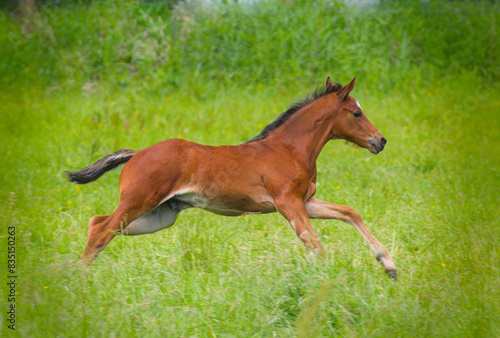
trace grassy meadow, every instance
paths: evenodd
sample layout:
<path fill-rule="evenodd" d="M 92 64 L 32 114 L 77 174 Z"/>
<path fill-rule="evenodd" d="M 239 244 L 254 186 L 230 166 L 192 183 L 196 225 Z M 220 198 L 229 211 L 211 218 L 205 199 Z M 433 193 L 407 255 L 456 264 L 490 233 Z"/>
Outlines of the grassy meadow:
<path fill-rule="evenodd" d="M 7 9 L 0 12 L 0 174 L 0 247 L 2 258 L 0 335 L 26 337 L 354 337 L 500 337 L 500 234 L 498 221 L 500 172 L 499 4 L 490 2 L 403 2 L 358 8 L 328 1 L 301 2 L 265 1 L 255 4 L 180 5 L 173 8 L 154 2 L 108 0 L 38 6 L 31 33 L 21 32 L 22 22 L 13 20 Z M 115 238 L 90 268 L 77 263 L 86 240 L 89 217 L 111 213 L 117 205 L 119 168 L 88 185 L 72 185 L 65 180 L 64 170 L 77 170 L 116 150 L 126 148 L 138 150 L 175 136 L 210 145 L 239 144 L 253 137 L 289 105 L 324 83 L 327 76 L 344 84 L 358 76 L 353 94 L 371 121 L 389 140 L 385 150 L 377 156 L 337 140 L 326 145 L 318 161 L 318 198 L 359 210 L 371 232 L 386 246 L 398 269 L 398 281 L 390 280 L 353 227 L 339 221 L 317 220 L 311 221 L 327 252 L 324 259 L 309 255 L 284 218 L 278 214 L 229 218 L 194 209 L 183 211 L 173 227 L 152 235 Z M 8 329 L 7 227 L 16 227 L 16 332 Z"/>

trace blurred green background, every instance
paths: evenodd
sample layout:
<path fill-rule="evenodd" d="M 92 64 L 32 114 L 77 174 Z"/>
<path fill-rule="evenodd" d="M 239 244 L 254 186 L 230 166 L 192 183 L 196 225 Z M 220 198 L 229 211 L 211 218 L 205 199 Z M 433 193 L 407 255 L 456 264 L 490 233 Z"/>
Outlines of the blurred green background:
<path fill-rule="evenodd" d="M 19 7 L 15 1 L 5 2 L 0 9 L 0 189 L 1 255 L 6 259 L 8 226 L 15 226 L 17 243 L 16 332 L 7 328 L 7 286 L 0 287 L 1 333 L 24 337 L 53 336 L 286 337 L 385 336 L 409 337 L 435 336 L 500 337 L 499 191 L 500 175 L 499 3 L 495 1 L 381 1 L 367 6 L 330 1 L 132 1 L 26 1 Z M 359 101 L 369 119 L 388 139 L 386 150 L 377 156 L 337 141 L 326 146 L 318 161 L 318 198 L 351 206 L 359 212 L 376 237 L 385 244 L 399 269 L 399 281 L 389 281 L 355 229 L 339 221 L 313 220 L 313 224 L 326 250 L 325 260 L 310 256 L 279 214 L 228 218 L 197 210 L 185 210 L 172 228 L 153 235 L 115 238 L 91 268 L 76 264 L 85 242 L 89 217 L 113 212 L 118 200 L 118 169 L 90 185 L 76 186 L 65 181 L 64 170 L 77 170 L 122 147 L 138 150 L 174 136 L 205 144 L 239 144 L 253 137 L 289 105 L 324 83 L 327 76 L 345 84 L 357 75 L 356 87 L 351 95 Z M 1 270 L 7 281 L 6 260 Z"/>

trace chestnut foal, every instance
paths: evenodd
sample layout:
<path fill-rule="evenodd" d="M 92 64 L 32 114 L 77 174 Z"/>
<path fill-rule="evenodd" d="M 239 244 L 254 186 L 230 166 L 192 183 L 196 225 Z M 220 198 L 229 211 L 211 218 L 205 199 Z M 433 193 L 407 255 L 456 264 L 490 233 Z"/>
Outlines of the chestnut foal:
<path fill-rule="evenodd" d="M 355 78 L 344 87 L 331 81 L 328 76 L 325 86 L 298 102 L 262 130 L 260 134 L 246 143 L 235 146 L 207 146 L 180 139 L 169 139 L 137 152 L 130 150 L 120 150 L 99 160 L 94 164 L 76 172 L 67 172 L 69 180 L 81 184 L 90 183 L 108 171 L 126 162 L 120 177 L 120 202 L 116 210 L 110 215 L 92 217 L 89 225 L 88 240 L 81 259 L 88 264 L 105 248 L 116 234 L 137 235 L 155 232 L 173 225 L 180 212 L 188 208 L 198 207 L 220 215 L 235 216 L 252 213 L 270 213 L 278 211 L 285 217 L 307 248 L 322 252 L 321 245 L 310 223 L 310 219 L 338 219 L 354 226 L 364 239 L 390 276 L 396 279 L 396 268 L 386 249 L 370 232 L 364 224 L 360 214 L 349 207 L 334 204 L 314 198 L 317 174 L 316 161 L 322 149 L 330 139 L 344 139 L 377 154 L 385 148 L 386 140 L 367 118 L 356 100 L 348 95 L 354 88 Z"/>

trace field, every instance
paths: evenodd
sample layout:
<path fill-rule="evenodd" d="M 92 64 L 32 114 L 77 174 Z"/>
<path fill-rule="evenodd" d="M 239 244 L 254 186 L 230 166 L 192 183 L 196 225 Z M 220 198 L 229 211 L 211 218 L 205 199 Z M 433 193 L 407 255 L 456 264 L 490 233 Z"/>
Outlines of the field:
<path fill-rule="evenodd" d="M 37 337 L 47 336 L 94 337 L 162 336 L 175 337 L 327 337 L 360 336 L 433 337 L 500 337 L 500 258 L 499 203 L 500 169 L 499 3 L 482 2 L 402 2 L 390 6 L 384 3 L 364 9 L 323 1 L 302 3 L 275 1 L 253 4 L 181 5 L 173 9 L 155 2 L 123 1 L 96 1 L 38 6 L 32 33 L 22 33 L 20 21 L 14 21 L 5 9 L 0 14 L 0 58 L 0 205 L 2 272 L 0 331 L 2 336 Z M 367 116 L 389 141 L 384 151 L 377 156 L 338 140 L 327 144 L 318 161 L 318 198 L 350 206 L 359 211 L 372 233 L 387 247 L 399 271 L 398 281 L 389 280 L 355 229 L 338 221 L 311 221 L 326 250 L 325 259 L 308 254 L 283 217 L 277 214 L 229 218 L 194 209 L 183 211 L 173 228 L 151 235 L 115 238 L 89 268 L 77 262 L 85 243 L 89 217 L 111 213 L 117 205 L 119 168 L 91 184 L 78 186 L 65 181 L 64 170 L 77 170 L 116 150 L 126 148 L 138 150 L 175 136 L 210 145 L 245 143 L 292 103 L 324 83 L 327 76 L 344 84 L 357 75 L 356 87 L 351 95 L 359 101 Z M 7 259 L 8 227 L 16 228 L 16 331 L 9 329 L 9 297 Z"/>

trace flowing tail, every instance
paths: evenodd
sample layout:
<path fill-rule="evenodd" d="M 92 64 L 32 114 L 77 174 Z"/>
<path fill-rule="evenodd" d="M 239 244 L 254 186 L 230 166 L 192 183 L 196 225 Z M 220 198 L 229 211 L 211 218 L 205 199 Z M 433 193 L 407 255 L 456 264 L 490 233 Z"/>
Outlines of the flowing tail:
<path fill-rule="evenodd" d="M 124 163 L 128 162 L 136 153 L 135 150 L 123 149 L 102 158 L 93 164 L 78 171 L 70 172 L 66 170 L 67 179 L 71 182 L 75 182 L 79 184 L 84 184 L 89 183 L 96 180 L 100 177 L 105 173 L 115 168 Z"/>

